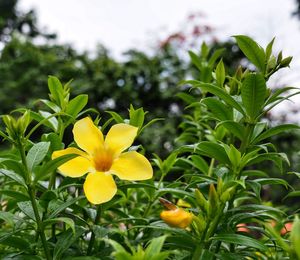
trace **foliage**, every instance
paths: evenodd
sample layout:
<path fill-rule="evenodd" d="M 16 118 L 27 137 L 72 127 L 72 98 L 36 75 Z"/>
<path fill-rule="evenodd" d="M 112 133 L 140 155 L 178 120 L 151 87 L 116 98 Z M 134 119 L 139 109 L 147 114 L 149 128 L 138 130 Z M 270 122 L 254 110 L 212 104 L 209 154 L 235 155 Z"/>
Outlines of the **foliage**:
<path fill-rule="evenodd" d="M 97 109 L 105 120 L 110 118 L 106 111 L 114 110 L 122 116 L 126 116 L 128 108 L 131 104 L 135 107 L 143 107 L 151 118 L 169 118 L 168 122 L 160 121 L 141 134 L 139 138 L 147 146 L 149 155 L 154 152 L 162 156 L 166 156 L 176 144 L 174 141 L 179 132 L 176 127 L 179 123 L 184 104 L 179 98 L 174 98 L 179 89 L 177 83 L 181 80 L 188 77 L 198 77 L 199 72 L 191 64 L 178 49 L 178 36 L 181 40 L 181 44 L 189 45 L 188 32 L 177 32 L 173 35 L 162 40 L 158 48 L 151 53 L 146 53 L 136 50 L 129 50 L 123 56 L 121 61 L 116 59 L 104 47 L 99 46 L 95 53 L 81 53 L 68 45 L 55 44 L 45 31 L 38 28 L 36 16 L 32 13 L 31 27 L 35 30 L 35 36 L 29 37 L 24 30 L 18 30 L 18 24 L 27 14 L 17 9 L 17 1 L 0 1 L 7 8 L 1 9 L 11 15 L 3 16 L 6 25 L 11 25 L 7 31 L 5 44 L 0 54 L 0 113 L 8 113 L 15 108 L 24 107 L 38 109 L 42 105 L 35 101 L 40 98 L 47 99 L 47 75 L 55 75 L 65 83 L 73 79 L 71 95 L 89 94 L 88 106 Z M 227 49 L 227 52 L 221 50 L 224 63 L 229 67 L 235 69 L 241 58 L 241 51 L 229 51 L 236 45 L 231 42 L 222 43 L 213 41 L 213 46 Z M 196 25 L 191 28 L 193 37 L 192 44 L 203 40 L 203 35 L 212 38 L 211 33 L 212 29 L 208 26 L 195 24 L 196 15 L 189 16 L 189 21 Z M 72 140 L 71 135 L 67 132 L 67 140 Z M 39 45 L 33 39 L 39 38 Z M 213 53 L 211 51 L 205 55 L 209 56 Z M 153 143 L 153 136 L 157 138 Z"/>
<path fill-rule="evenodd" d="M 190 52 L 191 60 L 199 73 L 195 73 L 197 79 L 181 81 L 182 91 L 177 95 L 186 105 L 183 115 L 178 117 L 181 134 L 177 136 L 178 148 L 170 149 L 168 156 L 153 155 L 154 175 L 152 179 L 139 182 L 116 179 L 118 191 L 112 199 L 96 206 L 88 202 L 82 190 L 85 177 L 71 178 L 58 174 L 57 169 L 75 159 L 77 155 L 71 154 L 53 158 L 53 152 L 68 147 L 74 149 L 75 143 L 69 140 L 67 133 L 72 125 L 88 115 L 94 119 L 95 125 L 101 125 L 101 131 L 107 133 L 108 126 L 116 123 L 129 124 L 138 128 L 137 133 L 142 134 L 148 131 L 148 126 L 158 124 L 157 120 L 147 114 L 142 107 L 131 105 L 127 113 L 120 114 L 110 110 L 106 118 L 100 118 L 96 109 L 88 106 L 88 96 L 81 93 L 73 97 L 70 92 L 76 92 L 71 82 L 64 84 L 51 75 L 48 79 L 49 96 L 35 101 L 40 106 L 29 109 L 21 108 L 1 117 L 3 129 L 0 135 L 9 148 L 1 154 L 0 163 L 0 225 L 0 258 L 34 259 L 229 259 L 299 259 L 299 218 L 296 213 L 298 209 L 272 206 L 262 195 L 262 189 L 267 186 L 280 185 L 290 190 L 289 196 L 299 197 L 299 192 L 281 177 L 270 177 L 272 168 L 261 169 L 260 165 L 269 160 L 281 171 L 285 173 L 290 161 L 269 139 L 289 130 L 298 130 L 299 126 L 291 124 L 273 126 L 264 120 L 264 115 L 277 105 L 290 97 L 299 93 L 298 89 L 288 87 L 272 91 L 269 85 L 269 78 L 280 69 L 289 66 L 290 59 L 272 55 L 272 40 L 266 49 L 247 36 L 237 35 L 236 40 L 240 48 L 255 67 L 253 71 L 239 66 L 232 72 L 220 58 L 223 50 L 210 51 L 204 43 L 199 53 Z M 148 146 L 144 144 L 130 148 L 144 154 Z M 106 174 L 110 173 L 108 168 L 100 167 Z M 161 211 L 166 212 L 161 215 L 166 224 L 159 217 Z M 169 210 L 164 211 L 159 201 Z M 94 153 L 86 156 L 91 159 Z M 135 95 L 128 90 L 128 94 Z"/>
<path fill-rule="evenodd" d="M 157 51 L 154 56 L 137 51 L 129 51 L 125 56 L 125 61 L 117 61 L 111 57 L 106 49 L 99 47 L 96 57 L 90 57 L 87 53 L 80 54 L 69 46 L 59 45 L 36 45 L 28 41 L 23 41 L 17 38 L 13 38 L 2 51 L 0 59 L 0 72 L 1 76 L 0 83 L 2 87 L 0 93 L 0 112 L 7 113 L 16 107 L 28 106 L 32 108 L 42 106 L 34 100 L 38 98 L 48 98 L 46 89 L 47 79 L 44 75 L 57 75 L 64 83 L 73 78 L 74 80 L 71 86 L 73 95 L 85 93 L 89 95 L 89 106 L 98 110 L 103 118 L 108 119 L 108 116 L 103 112 L 113 110 L 125 117 L 128 108 L 131 104 L 136 107 L 143 107 L 145 111 L 152 111 L 149 115 L 153 118 L 162 118 L 169 117 L 168 123 L 160 122 L 141 135 L 141 139 L 148 147 L 149 152 L 154 152 L 165 156 L 175 144 L 174 141 L 178 132 L 176 128 L 184 103 L 178 98 L 174 98 L 178 90 L 177 83 L 182 79 L 194 75 L 198 77 L 198 72 L 187 62 L 180 58 L 175 49 L 168 45 Z M 157 136 L 157 142 L 153 142 L 152 136 Z M 222 54 L 225 62 L 227 55 Z M 235 55 L 237 61 L 240 55 Z M 211 52 L 206 54 L 210 56 Z"/>
<path fill-rule="evenodd" d="M 12 34 L 17 33 L 32 39 L 38 36 L 44 37 L 50 39 L 55 38 L 55 34 L 51 34 L 43 32 L 37 28 L 36 22 L 36 18 L 35 11 L 31 10 L 25 13 L 20 11 L 16 8 L 18 0 L 0 0 L 0 42 L 9 42 L 11 38 Z"/>

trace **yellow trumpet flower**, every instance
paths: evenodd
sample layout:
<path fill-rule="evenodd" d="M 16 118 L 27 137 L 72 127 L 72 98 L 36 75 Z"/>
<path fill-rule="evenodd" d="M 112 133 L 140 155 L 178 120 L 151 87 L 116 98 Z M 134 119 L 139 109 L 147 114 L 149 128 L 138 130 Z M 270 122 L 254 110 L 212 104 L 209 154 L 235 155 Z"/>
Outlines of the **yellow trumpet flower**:
<path fill-rule="evenodd" d="M 189 226 L 193 219 L 193 215 L 191 213 L 187 212 L 181 208 L 177 208 L 173 210 L 166 210 L 161 212 L 160 216 L 163 221 L 169 225 L 174 227 L 185 228 Z"/>
<path fill-rule="evenodd" d="M 121 123 L 112 126 L 104 139 L 102 132 L 94 124 L 90 118 L 86 117 L 76 122 L 73 129 L 73 134 L 75 142 L 82 150 L 72 147 L 57 151 L 52 154 L 52 159 L 68 154 L 77 154 L 78 156 L 61 165 L 58 169 L 63 176 L 76 177 L 80 177 L 88 173 L 83 186 L 85 195 L 90 202 L 94 204 L 100 204 L 111 200 L 118 190 L 112 175 L 115 175 L 123 180 L 130 180 L 134 181 L 150 179 L 153 175 L 153 170 L 149 161 L 142 155 L 135 151 L 123 152 L 131 146 L 137 134 L 138 128 L 130 125 Z"/>
<path fill-rule="evenodd" d="M 164 206 L 164 207 L 168 209 L 161 212 L 160 215 L 161 219 L 170 226 L 174 227 L 183 228 L 183 229 L 189 226 L 191 223 L 193 219 L 193 214 L 186 211 L 181 208 L 179 208 L 172 203 L 165 199 L 161 198 L 160 197 L 160 201 Z"/>

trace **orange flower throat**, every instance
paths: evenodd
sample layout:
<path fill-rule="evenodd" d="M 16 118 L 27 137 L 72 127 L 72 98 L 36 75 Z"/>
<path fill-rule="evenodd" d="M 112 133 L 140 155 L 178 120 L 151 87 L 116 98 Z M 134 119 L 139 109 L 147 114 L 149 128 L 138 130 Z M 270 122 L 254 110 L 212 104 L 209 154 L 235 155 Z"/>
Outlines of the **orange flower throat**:
<path fill-rule="evenodd" d="M 100 151 L 97 151 L 93 157 L 93 161 L 96 171 L 101 172 L 105 172 L 109 171 L 112 165 L 113 161 L 113 153 L 106 149 L 104 149 Z"/>

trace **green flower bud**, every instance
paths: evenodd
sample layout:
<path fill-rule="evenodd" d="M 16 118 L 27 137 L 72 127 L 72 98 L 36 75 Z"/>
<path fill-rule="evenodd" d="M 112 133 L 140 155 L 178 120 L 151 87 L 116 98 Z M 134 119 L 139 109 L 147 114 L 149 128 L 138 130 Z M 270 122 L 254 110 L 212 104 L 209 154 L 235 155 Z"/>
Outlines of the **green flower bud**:
<path fill-rule="evenodd" d="M 218 211 L 219 205 L 219 200 L 218 195 L 213 184 L 211 184 L 209 190 L 208 208 L 208 218 L 213 218 L 213 217 L 216 213 Z"/>
<path fill-rule="evenodd" d="M 219 197 L 222 193 L 223 187 L 223 182 L 222 178 L 219 177 L 217 183 L 217 193 Z"/>
<path fill-rule="evenodd" d="M 198 204 L 202 211 L 203 210 L 206 214 L 208 210 L 208 203 L 206 199 L 202 193 L 197 189 L 195 191 L 195 197 Z"/>
<path fill-rule="evenodd" d="M 272 55 L 268 62 L 267 67 L 269 72 L 270 69 L 271 70 L 276 67 L 277 62 L 275 56 Z"/>
<path fill-rule="evenodd" d="M 243 69 L 241 65 L 239 65 L 235 73 L 235 76 L 237 80 L 241 80 L 243 75 Z"/>
<path fill-rule="evenodd" d="M 280 63 L 280 67 L 283 67 L 281 68 L 285 67 L 289 67 L 291 60 L 292 62 L 292 57 L 291 56 L 284 58 Z"/>
<path fill-rule="evenodd" d="M 16 119 L 9 115 L 4 115 L 2 118 L 3 121 L 6 126 L 6 131 L 9 137 L 13 140 L 19 140 L 24 134 L 31 120 L 29 111 L 26 110 L 22 116 L 17 119 Z"/>
<path fill-rule="evenodd" d="M 229 90 L 230 95 L 236 95 L 238 92 L 238 84 L 236 80 L 237 79 L 230 79 L 228 84 L 229 86 L 230 92 Z"/>
<path fill-rule="evenodd" d="M 220 197 L 220 201 L 224 203 L 230 200 L 235 191 L 235 187 L 230 187 L 232 188 L 229 188 L 222 193 Z"/>
<path fill-rule="evenodd" d="M 199 233 L 200 233 L 205 230 L 207 224 L 204 218 L 200 213 L 198 216 L 193 216 L 193 220 L 196 226 Z"/>
<path fill-rule="evenodd" d="M 280 51 L 277 57 L 277 63 L 280 63 L 282 60 L 282 51 Z"/>

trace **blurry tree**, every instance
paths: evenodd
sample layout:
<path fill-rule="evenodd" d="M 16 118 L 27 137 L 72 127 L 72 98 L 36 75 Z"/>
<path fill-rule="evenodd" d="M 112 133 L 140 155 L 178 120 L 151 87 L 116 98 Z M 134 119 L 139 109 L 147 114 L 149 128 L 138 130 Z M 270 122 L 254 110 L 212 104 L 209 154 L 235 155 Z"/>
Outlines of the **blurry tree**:
<path fill-rule="evenodd" d="M 299 19 L 300 17 L 300 0 L 295 0 L 296 4 L 296 9 L 293 13 L 293 15 L 296 15 Z"/>
<path fill-rule="evenodd" d="M 190 15 L 184 27 L 159 41 L 156 47 L 151 54 L 135 50 L 130 50 L 125 53 L 123 61 L 119 61 L 113 58 L 107 49 L 99 45 L 97 51 L 93 56 L 88 53 L 80 53 L 68 45 L 57 44 L 47 41 L 54 37 L 37 28 L 36 23 L 36 17 L 34 11 L 24 13 L 16 9 L 17 0 L 0 0 L 0 41 L 5 44 L 0 53 L 0 114 L 7 113 L 16 107 L 42 105 L 32 103 L 38 98 L 45 98 L 47 94 L 47 75 L 54 75 L 58 77 L 64 82 L 74 79 L 71 85 L 74 94 L 87 93 L 89 97 L 89 106 L 97 108 L 104 121 L 108 116 L 104 111 L 113 110 L 125 116 L 130 104 L 137 108 L 142 106 L 145 110 L 150 112 L 149 117 L 158 117 L 168 119 L 154 124 L 140 137 L 148 152 L 154 152 L 163 157 L 167 155 L 173 146 L 180 130 L 178 126 L 179 118 L 184 110 L 184 105 L 182 100 L 176 97 L 178 90 L 178 83 L 183 79 L 192 77 L 200 79 L 199 71 L 193 67 L 187 54 L 189 49 L 200 52 L 201 43 L 205 38 L 211 50 L 209 56 L 216 49 L 225 48 L 221 57 L 232 75 L 244 57 L 233 41 L 220 42 L 214 37 L 213 29 L 201 21 L 202 13 Z M 293 138 L 282 138 L 270 141 L 282 144 L 282 151 L 291 154 L 293 170 L 299 171 L 298 149 L 300 141 L 298 135 L 293 135 Z M 45 39 L 44 43 L 38 45 L 32 40 L 39 35 Z M 262 165 L 276 174 L 277 170 L 270 165 Z M 70 141 L 72 136 L 66 136 Z"/>
<path fill-rule="evenodd" d="M 33 38 L 38 36 L 42 36 L 48 38 L 55 38 L 55 34 L 49 34 L 38 29 L 36 23 L 37 21 L 35 11 L 31 10 L 27 12 L 22 12 L 17 9 L 18 0 L 0 0 L 0 42 L 9 42 L 14 32 L 16 32 L 26 37 Z"/>
<path fill-rule="evenodd" d="M 103 46 L 99 46 L 96 54 L 92 56 L 87 53 L 79 53 L 70 46 L 45 43 L 39 45 L 35 44 L 24 30 L 19 25 L 24 21 L 30 21 L 31 31 L 36 33 L 28 34 L 33 37 L 38 35 L 42 36 L 46 35 L 36 27 L 36 18 L 33 11 L 30 12 L 32 19 L 24 19 L 30 15 L 16 10 L 16 1 L 8 1 L 0 0 L 0 2 L 5 8 L 7 15 L 2 17 L 6 43 L 0 54 L 0 113 L 7 113 L 16 107 L 27 105 L 37 98 L 44 98 L 47 93 L 47 75 L 55 75 L 65 82 L 74 78 L 72 85 L 74 94 L 83 93 L 89 94 L 89 105 L 98 109 L 101 113 L 101 117 L 105 117 L 104 110 L 114 110 L 125 115 L 130 104 L 139 107 L 143 106 L 152 117 L 168 118 L 168 123 L 163 121 L 152 126 L 151 130 L 142 136 L 149 151 L 166 155 L 173 144 L 178 130 L 176 126 L 183 107 L 182 101 L 174 96 L 178 91 L 177 83 L 195 71 L 190 64 L 189 59 L 183 57 L 179 50 L 199 45 L 201 39 L 205 36 L 212 44 L 216 44 L 212 34 L 213 29 L 208 26 L 195 24 L 195 20 L 198 16 L 194 15 L 187 18 L 192 22 L 189 30 L 177 32 L 160 41 L 156 50 L 151 55 L 137 50 L 131 50 L 124 54 L 125 60 L 121 62 L 114 59 Z M 224 56 L 224 60 L 233 61 L 231 56 L 228 60 Z M 230 43 L 226 43 L 228 48 L 232 47 Z"/>

